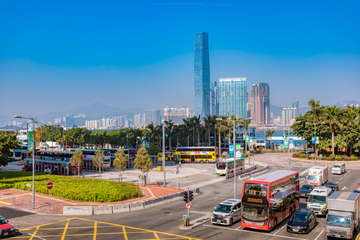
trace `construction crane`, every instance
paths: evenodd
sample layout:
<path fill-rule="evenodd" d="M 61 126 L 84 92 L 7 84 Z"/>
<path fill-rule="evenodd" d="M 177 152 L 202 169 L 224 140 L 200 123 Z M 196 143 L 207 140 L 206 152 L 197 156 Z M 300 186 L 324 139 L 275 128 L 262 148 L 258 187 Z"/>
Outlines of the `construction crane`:
<path fill-rule="evenodd" d="M 165 103 L 167 107 L 168 108 L 169 108 L 167 103 Z"/>
<path fill-rule="evenodd" d="M 184 105 L 175 105 L 178 106 L 182 108 L 184 108 Z"/>

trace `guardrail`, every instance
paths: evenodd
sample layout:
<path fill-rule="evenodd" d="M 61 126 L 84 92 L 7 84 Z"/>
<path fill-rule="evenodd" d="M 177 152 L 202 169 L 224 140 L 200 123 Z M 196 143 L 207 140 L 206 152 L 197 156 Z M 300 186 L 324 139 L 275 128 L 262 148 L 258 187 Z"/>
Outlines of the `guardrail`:
<path fill-rule="evenodd" d="M 12 204 L 13 206 L 18 208 L 30 210 L 42 213 L 55 214 L 62 214 L 63 212 L 63 204 L 61 203 L 35 203 L 33 207 L 33 205 L 31 200 L 27 200 L 22 198 L 13 197 L 12 202 Z"/>

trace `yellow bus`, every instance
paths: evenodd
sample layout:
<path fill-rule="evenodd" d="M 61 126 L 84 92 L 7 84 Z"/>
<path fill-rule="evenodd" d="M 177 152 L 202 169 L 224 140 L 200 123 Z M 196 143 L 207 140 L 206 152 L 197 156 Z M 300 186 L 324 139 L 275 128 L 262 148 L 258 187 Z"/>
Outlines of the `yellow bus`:
<path fill-rule="evenodd" d="M 169 157 L 170 157 L 170 161 L 174 161 L 175 160 L 174 156 L 174 152 L 165 152 L 165 161 L 169 161 Z M 162 161 L 162 156 L 163 152 L 160 152 L 156 155 L 158 155 L 158 161 Z"/>
<path fill-rule="evenodd" d="M 214 163 L 216 162 L 216 158 L 217 148 L 213 146 L 209 146 L 211 147 L 179 147 L 177 148 L 175 153 L 175 157 L 179 157 L 181 162 L 183 163 L 187 162 L 188 163 L 192 162 L 199 163 Z"/>

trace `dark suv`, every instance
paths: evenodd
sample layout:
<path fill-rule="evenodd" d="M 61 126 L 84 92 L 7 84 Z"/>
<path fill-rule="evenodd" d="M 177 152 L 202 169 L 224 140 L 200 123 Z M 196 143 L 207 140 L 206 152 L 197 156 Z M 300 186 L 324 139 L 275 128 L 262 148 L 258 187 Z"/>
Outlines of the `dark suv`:
<path fill-rule="evenodd" d="M 311 209 L 298 209 L 291 217 L 288 223 L 287 224 L 287 232 L 300 233 L 308 233 L 316 226 L 317 222 L 316 220 L 314 211 Z"/>

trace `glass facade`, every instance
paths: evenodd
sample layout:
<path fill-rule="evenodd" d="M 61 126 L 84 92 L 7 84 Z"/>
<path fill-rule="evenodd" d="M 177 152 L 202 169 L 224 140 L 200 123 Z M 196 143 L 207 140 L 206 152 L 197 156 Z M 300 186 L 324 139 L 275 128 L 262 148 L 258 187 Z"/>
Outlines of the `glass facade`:
<path fill-rule="evenodd" d="M 223 116 L 229 116 L 233 115 L 239 118 L 247 118 L 247 87 L 246 78 L 224 78 L 219 80 L 219 114 Z"/>
<path fill-rule="evenodd" d="M 201 116 L 201 120 L 205 116 L 210 115 L 210 71 L 209 54 L 208 33 L 203 32 L 195 33 L 195 43 L 194 66 L 194 79 L 195 101 L 195 116 Z"/>

